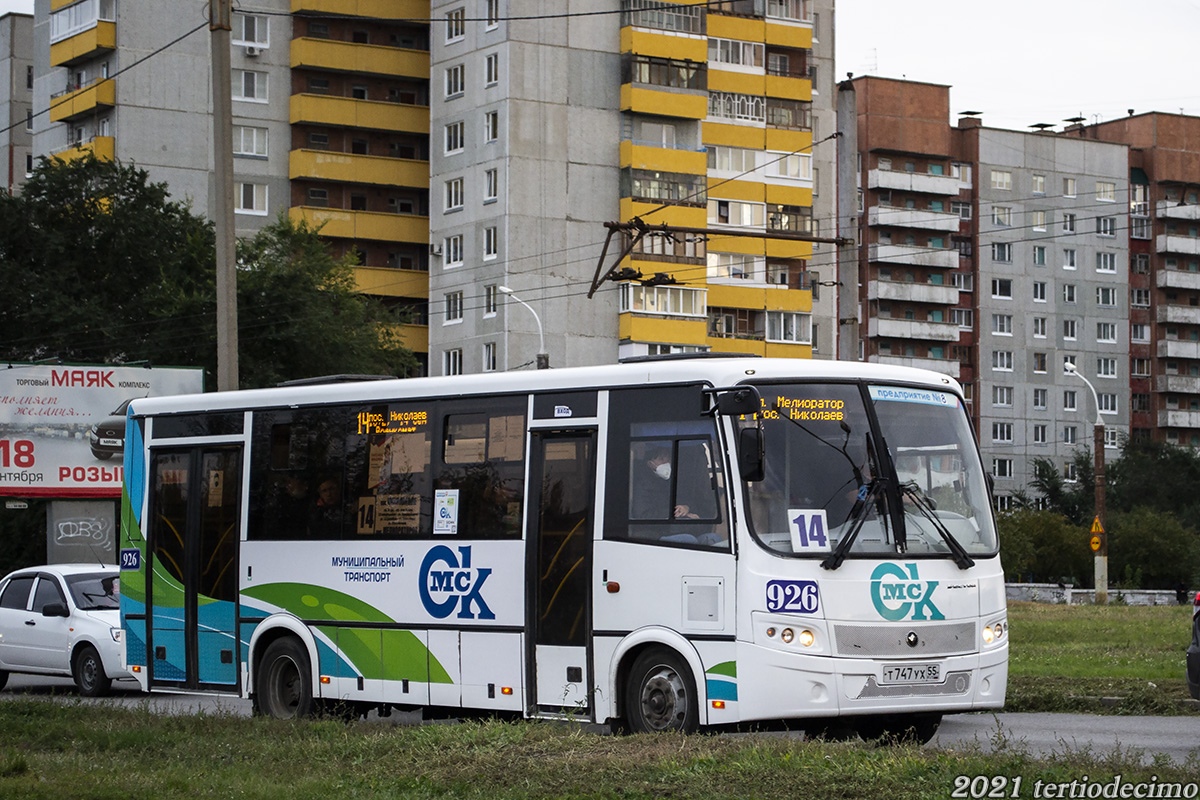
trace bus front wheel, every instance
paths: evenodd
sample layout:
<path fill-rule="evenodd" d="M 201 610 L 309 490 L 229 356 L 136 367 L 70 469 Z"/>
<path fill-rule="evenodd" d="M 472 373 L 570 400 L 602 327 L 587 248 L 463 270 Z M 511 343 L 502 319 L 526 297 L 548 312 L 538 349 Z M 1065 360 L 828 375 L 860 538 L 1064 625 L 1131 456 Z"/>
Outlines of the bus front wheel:
<path fill-rule="evenodd" d="M 308 654 L 301 642 L 291 636 L 271 643 L 267 648 L 259 664 L 255 677 L 255 710 L 265 715 L 281 719 L 290 719 L 311 716 L 315 709 L 310 677 L 311 673 Z"/>
<path fill-rule="evenodd" d="M 626 718 L 631 732 L 694 732 L 698 727 L 698 714 L 697 695 L 691 673 L 685 661 L 674 651 L 664 648 L 652 648 L 639 655 L 632 665 L 626 686 L 625 703 Z"/>

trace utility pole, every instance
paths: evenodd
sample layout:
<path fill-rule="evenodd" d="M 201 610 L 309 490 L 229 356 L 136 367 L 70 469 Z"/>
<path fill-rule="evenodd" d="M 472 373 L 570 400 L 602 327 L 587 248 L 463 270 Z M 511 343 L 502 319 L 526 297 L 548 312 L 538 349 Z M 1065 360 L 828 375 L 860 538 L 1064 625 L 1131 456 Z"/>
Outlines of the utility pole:
<path fill-rule="evenodd" d="M 231 66 L 231 0 L 209 0 L 210 17 L 213 106 L 214 186 L 211 210 L 215 225 L 216 253 L 217 357 L 217 387 L 219 391 L 238 390 L 238 332 L 233 200 L 232 113 Z"/>
<path fill-rule="evenodd" d="M 840 244 L 837 249 L 837 278 L 840 283 L 837 300 L 837 360 L 859 361 L 859 317 L 860 301 L 859 292 L 860 274 L 858 238 L 858 197 L 859 175 L 857 167 L 857 121 L 856 92 L 850 79 L 838 84 L 837 107 L 838 145 L 837 160 L 837 208 Z"/>

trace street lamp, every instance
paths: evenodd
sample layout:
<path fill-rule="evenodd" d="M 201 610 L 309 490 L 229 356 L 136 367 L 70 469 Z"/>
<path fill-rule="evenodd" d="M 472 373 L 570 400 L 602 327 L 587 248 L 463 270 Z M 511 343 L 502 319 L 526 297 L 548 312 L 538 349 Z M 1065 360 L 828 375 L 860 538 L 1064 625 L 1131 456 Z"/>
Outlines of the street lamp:
<path fill-rule="evenodd" d="M 1094 425 L 1094 443 L 1095 520 L 1092 529 L 1092 534 L 1099 537 L 1099 548 L 1094 548 L 1096 553 L 1094 565 L 1095 587 L 1095 603 L 1102 605 L 1107 603 L 1107 536 L 1104 530 L 1106 491 L 1104 445 L 1105 426 L 1101 417 L 1098 395 L 1092 383 L 1078 371 L 1074 363 L 1068 361 L 1064 363 L 1064 372 L 1082 380 L 1090 389 L 1096 408 L 1096 419 Z"/>
<path fill-rule="evenodd" d="M 534 309 L 527 303 L 515 295 L 512 289 L 502 285 L 497 287 L 498 291 L 508 296 L 529 310 L 533 315 L 537 325 L 539 337 L 539 351 L 536 357 L 536 363 L 537 369 L 545 369 L 549 368 L 549 356 L 545 347 L 544 334 L 542 324 L 540 317 Z"/>

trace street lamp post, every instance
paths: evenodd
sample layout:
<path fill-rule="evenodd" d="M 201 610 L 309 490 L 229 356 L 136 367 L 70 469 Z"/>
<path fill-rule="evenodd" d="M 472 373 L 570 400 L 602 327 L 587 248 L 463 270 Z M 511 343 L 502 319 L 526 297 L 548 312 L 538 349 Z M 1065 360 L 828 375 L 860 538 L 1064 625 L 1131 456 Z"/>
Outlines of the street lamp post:
<path fill-rule="evenodd" d="M 1086 384 L 1091 392 L 1096 409 L 1096 419 L 1094 425 L 1094 443 L 1095 522 L 1093 526 L 1093 535 L 1099 536 L 1100 544 L 1096 551 L 1094 566 L 1095 590 L 1095 603 L 1102 605 L 1107 603 L 1108 572 L 1107 567 L 1107 535 L 1104 529 L 1106 510 L 1106 483 L 1104 450 L 1105 426 L 1100 413 L 1100 407 L 1096 390 L 1092 383 L 1078 371 L 1075 363 L 1067 362 L 1063 365 L 1065 372 L 1078 378 Z M 1095 530 L 1098 526 L 1099 532 Z"/>
<path fill-rule="evenodd" d="M 497 290 L 524 306 L 533 315 L 537 325 L 539 337 L 539 351 L 536 357 L 536 365 L 537 369 L 545 369 L 549 368 L 549 356 L 545 347 L 544 334 L 542 324 L 540 317 L 534 309 L 527 303 L 515 295 L 512 289 L 506 286 L 498 286 Z"/>

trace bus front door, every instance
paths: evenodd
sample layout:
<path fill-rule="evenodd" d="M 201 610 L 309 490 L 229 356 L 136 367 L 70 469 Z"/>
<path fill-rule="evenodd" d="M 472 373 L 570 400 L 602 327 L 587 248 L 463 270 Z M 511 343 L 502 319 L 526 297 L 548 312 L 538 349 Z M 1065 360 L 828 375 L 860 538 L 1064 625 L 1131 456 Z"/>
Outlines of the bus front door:
<path fill-rule="evenodd" d="M 595 430 L 539 431 L 532 432 L 530 527 L 528 559 L 529 625 L 534 648 L 530 660 L 531 711 L 554 714 L 567 713 L 589 715 L 592 709 L 590 652 L 592 547 L 593 541 L 596 434 Z"/>
<path fill-rule="evenodd" d="M 237 688 L 239 656 L 236 634 L 237 606 L 237 559 L 240 515 L 241 448 L 225 446 L 154 449 L 151 461 L 151 489 L 147 581 L 147 653 L 152 688 Z"/>

